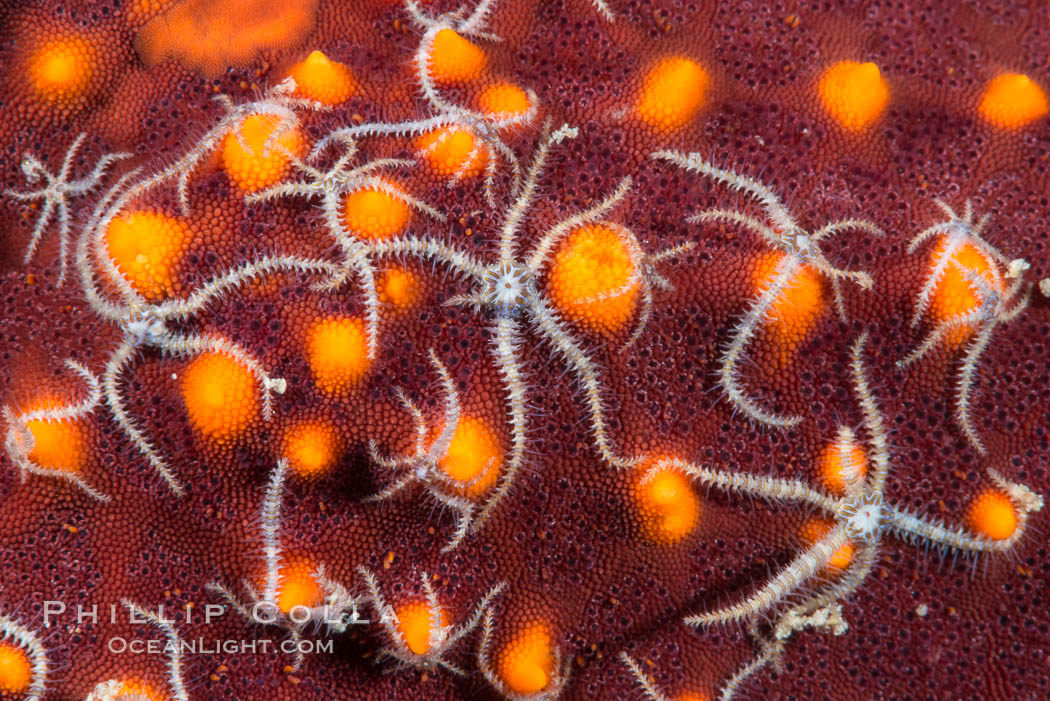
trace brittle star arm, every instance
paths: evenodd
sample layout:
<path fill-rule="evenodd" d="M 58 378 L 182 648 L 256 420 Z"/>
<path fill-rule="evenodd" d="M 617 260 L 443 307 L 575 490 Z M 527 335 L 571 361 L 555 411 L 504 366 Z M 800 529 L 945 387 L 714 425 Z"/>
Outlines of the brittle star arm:
<path fill-rule="evenodd" d="M 0 615 L 0 639 L 15 641 L 20 648 L 24 650 L 31 662 L 31 671 L 30 682 L 25 691 L 24 701 L 41 701 L 44 697 L 46 690 L 48 671 L 48 664 L 47 655 L 40 637 L 33 631 L 17 622 L 9 616 Z"/>
<path fill-rule="evenodd" d="M 794 277 L 802 262 L 800 256 L 789 254 L 784 256 L 778 264 L 775 277 L 766 290 L 752 302 L 750 309 L 738 327 L 730 344 L 722 358 L 719 375 L 722 386 L 731 402 L 751 418 L 765 424 L 781 428 L 790 428 L 801 422 L 802 417 L 797 415 L 783 416 L 766 411 L 750 400 L 740 386 L 737 365 L 747 345 L 761 322 L 766 316 L 769 309 Z"/>
<path fill-rule="evenodd" d="M 872 459 L 875 469 L 869 479 L 870 486 L 866 489 L 881 497 L 889 469 L 889 453 L 887 436 L 883 420 L 866 376 L 863 360 L 863 354 L 868 335 L 865 331 L 856 340 L 851 350 L 851 370 L 853 375 L 854 391 L 863 415 L 866 430 L 869 435 L 869 442 L 871 446 Z"/>
<path fill-rule="evenodd" d="M 722 470 L 715 470 L 675 458 L 665 458 L 656 462 L 647 474 L 654 475 L 659 471 L 668 468 L 678 469 L 707 487 L 715 487 L 729 493 L 761 498 L 770 501 L 787 501 L 795 503 L 805 503 L 829 513 L 835 513 L 841 500 L 827 495 L 800 481 Z"/>
<path fill-rule="evenodd" d="M 268 483 L 260 514 L 264 556 L 266 567 L 266 576 L 263 594 L 263 601 L 276 602 L 279 583 L 279 570 L 281 555 L 281 548 L 279 534 L 284 485 L 288 468 L 288 460 L 283 458 L 278 460 Z"/>
<path fill-rule="evenodd" d="M 975 449 L 982 455 L 987 452 L 972 422 L 970 407 L 971 394 L 978 361 L 988 346 L 997 324 L 992 320 L 982 325 L 977 335 L 970 344 L 965 353 L 956 387 L 955 417 L 963 433 Z"/>
<path fill-rule="evenodd" d="M 722 222 L 740 225 L 755 232 L 772 245 L 778 248 L 782 246 L 783 242 L 781 238 L 773 229 L 751 216 L 734 210 L 714 209 L 707 209 L 685 219 L 689 223 L 696 224 Z"/>
<path fill-rule="evenodd" d="M 138 428 L 125 409 L 118 381 L 139 345 L 128 336 L 111 355 L 106 366 L 102 383 L 107 405 L 116 422 L 135 446 L 147 459 L 150 464 L 160 475 L 176 496 L 182 496 L 184 492 L 183 486 L 162 458 L 157 453 L 143 431 Z"/>
<path fill-rule="evenodd" d="M 598 380 L 594 365 L 586 351 L 581 347 L 558 320 L 543 298 L 537 296 L 530 301 L 527 310 L 542 335 L 559 353 L 577 376 L 584 394 L 591 420 L 590 425 L 595 444 L 602 458 L 612 465 L 621 468 L 628 468 L 636 463 L 637 459 L 620 457 L 613 451 L 607 431 L 601 393 L 601 385 Z"/>
<path fill-rule="evenodd" d="M 896 363 L 899 368 L 904 368 L 921 359 L 940 342 L 946 333 L 979 324 L 985 317 L 985 311 L 979 308 L 970 312 L 954 316 L 935 325 L 927 335 L 920 345 Z"/>
<path fill-rule="evenodd" d="M 125 597 L 121 602 L 128 610 L 132 617 L 136 616 L 144 619 L 161 629 L 168 641 L 165 650 L 169 651 L 168 666 L 168 680 L 173 694 L 173 698 L 177 701 L 190 701 L 182 677 L 182 652 L 183 642 L 170 622 L 135 604 Z"/>
<path fill-rule="evenodd" d="M 770 608 L 790 594 L 812 577 L 831 559 L 835 552 L 849 541 L 844 526 L 840 525 L 800 555 L 770 581 L 743 601 L 708 613 L 689 616 L 684 620 L 688 625 L 707 626 L 719 623 L 726 623 L 753 618 Z"/>
<path fill-rule="evenodd" d="M 403 236 L 396 239 L 372 242 L 367 249 L 377 257 L 385 257 L 411 255 L 426 260 L 431 260 L 445 264 L 457 273 L 479 284 L 483 280 L 487 267 L 470 255 L 442 241 L 430 238 L 421 238 L 414 236 Z"/>
<path fill-rule="evenodd" d="M 938 226 L 944 227 L 946 235 L 946 241 L 943 249 L 938 251 L 933 263 L 932 268 L 919 293 L 910 323 L 913 327 L 917 325 L 928 308 L 936 286 L 943 277 L 953 259 L 956 252 L 965 241 L 967 235 L 957 230 L 964 225 L 955 220 L 935 225 L 917 235 L 912 241 L 908 248 L 910 254 L 922 240 L 939 231 Z"/>

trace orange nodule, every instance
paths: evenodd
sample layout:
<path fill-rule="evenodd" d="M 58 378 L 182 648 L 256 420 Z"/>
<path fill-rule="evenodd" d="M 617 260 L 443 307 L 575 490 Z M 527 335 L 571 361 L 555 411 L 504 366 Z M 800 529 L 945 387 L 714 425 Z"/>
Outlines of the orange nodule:
<path fill-rule="evenodd" d="M 314 324 L 308 334 L 308 359 L 315 382 L 320 389 L 328 393 L 338 393 L 348 389 L 362 378 L 369 367 L 367 335 L 364 320 L 357 318 L 336 317 L 324 319 Z"/>
<path fill-rule="evenodd" d="M 1006 129 L 1018 129 L 1046 115 L 1050 109 L 1046 92 L 1027 75 L 1016 73 L 1006 73 L 996 77 L 990 81 L 981 99 L 978 109 L 983 118 L 995 126 Z"/>
<path fill-rule="evenodd" d="M 657 463 L 656 459 L 643 461 L 640 466 L 632 489 L 635 502 L 646 537 L 651 541 L 664 544 L 673 544 L 679 542 L 693 531 L 699 520 L 700 502 L 687 477 L 679 470 L 673 467 L 663 468 L 650 475 L 651 468 Z"/>
<path fill-rule="evenodd" d="M 192 426 L 201 434 L 210 439 L 221 442 L 237 437 L 252 424 L 259 412 L 259 404 L 256 393 L 256 380 L 250 369 L 234 358 L 219 352 L 208 352 L 200 355 L 191 362 L 182 375 L 181 392 Z"/>
<path fill-rule="evenodd" d="M 301 96 L 318 102 L 325 105 L 335 105 L 348 99 L 354 92 L 355 84 L 349 68 L 343 64 L 329 59 L 323 52 L 316 50 L 308 55 L 306 59 L 294 65 L 288 74 L 296 81 L 296 93 Z"/>
<path fill-rule="evenodd" d="M 444 28 L 435 35 L 429 57 L 429 70 L 435 80 L 446 83 L 467 81 L 478 78 L 487 63 L 487 57 L 484 51 L 449 28 Z"/>
<path fill-rule="evenodd" d="M 805 264 L 796 270 L 792 279 L 782 290 L 779 297 L 769 306 L 767 330 L 778 345 L 782 356 L 794 353 L 814 326 L 824 307 L 824 284 L 819 272 Z M 756 295 L 762 295 L 777 276 L 777 269 L 784 257 L 782 253 L 770 252 L 759 256 L 752 269 L 751 282 Z"/>
<path fill-rule="evenodd" d="M 351 233 L 363 239 L 378 240 L 387 239 L 401 233 L 409 221 L 410 215 L 409 205 L 403 199 L 383 189 L 373 187 L 353 191 L 346 196 L 344 207 L 344 223 Z"/>
<path fill-rule="evenodd" d="M 462 416 L 457 425 L 444 457 L 439 460 L 440 467 L 450 478 L 465 485 L 458 490 L 469 496 L 477 496 L 488 490 L 495 482 L 499 473 L 502 457 L 502 453 L 498 439 L 492 430 L 481 420 L 472 416 Z"/>
<path fill-rule="evenodd" d="M 844 444 L 837 441 L 825 447 L 820 456 L 818 466 L 820 479 L 831 492 L 838 494 L 845 494 L 848 485 L 859 480 L 863 480 L 867 472 L 867 464 L 866 455 L 862 448 L 854 441 Z"/>
<path fill-rule="evenodd" d="M 576 229 L 561 245 L 555 255 L 550 271 L 547 287 L 554 304 L 563 315 L 593 330 L 608 334 L 616 333 L 631 319 L 636 306 L 639 284 L 634 278 L 636 267 L 625 242 L 614 228 L 605 224 L 590 224 Z"/>
<path fill-rule="evenodd" d="M 282 117 L 274 114 L 257 114 L 245 118 L 238 127 L 227 134 L 223 142 L 222 157 L 223 165 L 231 181 L 241 189 L 251 193 L 277 183 L 284 175 L 290 162 L 290 155 L 297 156 L 302 151 L 303 141 L 297 128 L 284 122 Z"/>
<path fill-rule="evenodd" d="M 87 41 L 79 38 L 68 38 L 47 43 L 43 45 L 33 53 L 29 60 L 29 76 L 31 85 L 38 95 L 53 102 L 66 102 L 82 97 L 89 89 L 95 76 L 95 51 Z"/>
<path fill-rule="evenodd" d="M 335 429 L 328 421 L 311 421 L 292 425 L 285 431 L 283 453 L 288 459 L 291 468 L 300 476 L 311 477 L 324 473 L 331 468 L 339 457 L 340 441 Z"/>
<path fill-rule="evenodd" d="M 166 697 L 151 686 L 142 682 L 136 681 L 123 681 L 118 692 L 118 699 L 128 698 L 129 699 L 152 701 L 164 701 Z"/>
<path fill-rule="evenodd" d="M 499 83 L 490 86 L 483 91 L 478 98 L 478 103 L 483 113 L 497 119 L 502 118 L 516 117 L 525 113 L 530 109 L 530 103 L 527 93 L 521 88 L 516 85 L 505 83 Z"/>
<path fill-rule="evenodd" d="M 804 540 L 811 545 L 816 543 L 829 534 L 833 525 L 823 518 L 813 518 L 806 522 L 801 529 L 801 535 Z M 836 574 L 845 570 L 850 564 L 855 548 L 851 542 L 845 542 L 831 557 L 826 565 L 826 569 L 829 573 Z"/>
<path fill-rule="evenodd" d="M 974 533 L 992 540 L 1005 540 L 1015 533 L 1018 523 L 1018 517 L 1014 505 L 1006 494 L 998 490 L 988 490 L 979 494 L 970 504 L 967 516 L 967 525 Z"/>
<path fill-rule="evenodd" d="M 31 664 L 24 650 L 17 646 L 6 643 L 0 643 L 0 691 L 12 694 L 20 694 L 25 692 L 30 686 L 32 675 Z"/>
<path fill-rule="evenodd" d="M 447 177 L 452 177 L 459 174 L 463 177 L 473 177 L 484 169 L 488 161 L 487 148 L 468 130 L 455 127 L 439 128 L 417 138 L 417 147 L 423 157 L 434 172 Z"/>
<path fill-rule="evenodd" d="M 315 607 L 322 602 L 323 596 L 321 589 L 313 575 L 316 568 L 306 561 L 294 559 L 279 569 L 279 585 L 276 604 L 279 610 L 287 614 L 294 608 L 298 606 L 309 608 Z"/>
<path fill-rule="evenodd" d="M 643 85 L 636 107 L 637 116 L 649 126 L 662 131 L 669 131 L 683 127 L 693 119 L 702 106 L 710 79 L 708 74 L 699 63 L 684 57 L 669 57 L 661 60 L 651 69 L 643 81 Z"/>
<path fill-rule="evenodd" d="M 398 629 L 408 648 L 413 654 L 421 656 L 430 651 L 430 641 L 434 619 L 432 608 L 424 601 L 414 601 L 397 608 L 395 612 L 398 620 Z M 444 611 L 439 611 L 440 625 L 448 626 L 448 617 Z"/>
<path fill-rule="evenodd" d="M 400 267 L 391 267 L 382 272 L 377 285 L 381 300 L 401 311 L 411 308 L 418 302 L 422 294 L 422 286 L 416 275 L 407 269 Z"/>
<path fill-rule="evenodd" d="M 149 301 L 156 301 L 175 294 L 175 271 L 191 239 L 190 229 L 180 220 L 160 213 L 145 211 L 123 212 L 111 221 L 105 232 L 105 242 L 109 256 L 131 286 Z"/>
<path fill-rule="evenodd" d="M 952 255 L 954 266 L 950 260 L 934 289 L 930 302 L 930 315 L 937 321 L 945 321 L 972 312 L 982 303 L 970 281 L 964 274 L 960 267 L 981 278 L 993 289 L 998 287 L 987 258 L 973 244 L 965 243 L 956 248 Z M 944 335 L 944 339 L 947 344 L 954 347 L 964 342 L 973 331 L 972 327 L 965 325 L 954 328 Z M 932 269 L 949 245 L 949 237 L 941 237 L 931 253 L 930 264 Z"/>
<path fill-rule="evenodd" d="M 818 89 L 819 96 L 826 111 L 840 126 L 851 131 L 859 131 L 865 129 L 878 119 L 888 103 L 890 94 L 888 86 L 877 65 L 871 62 L 840 61 L 827 69 L 819 80 Z"/>
<path fill-rule="evenodd" d="M 85 455 L 85 442 L 80 423 L 72 420 L 37 419 L 26 422 L 26 428 L 32 436 L 33 447 L 28 456 L 29 460 L 45 468 L 76 473 L 83 466 Z M 64 406 L 56 397 L 46 396 L 33 401 L 28 407 L 26 411 L 53 410 Z M 16 443 L 21 443 L 21 436 L 16 434 Z"/>
<path fill-rule="evenodd" d="M 539 692 L 547 687 L 554 672 L 554 657 L 551 636 L 548 626 L 543 623 L 534 623 L 524 628 L 503 647 L 499 655 L 497 669 L 499 677 L 510 691 L 519 694 L 531 694 Z"/>

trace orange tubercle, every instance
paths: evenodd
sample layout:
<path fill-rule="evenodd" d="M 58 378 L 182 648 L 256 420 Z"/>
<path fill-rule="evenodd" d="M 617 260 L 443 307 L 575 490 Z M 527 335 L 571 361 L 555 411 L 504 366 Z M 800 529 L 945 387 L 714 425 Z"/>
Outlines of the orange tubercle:
<path fill-rule="evenodd" d="M 370 365 L 367 353 L 367 335 L 364 321 L 358 318 L 334 317 L 319 321 L 309 330 L 307 345 L 309 363 L 315 382 L 320 389 L 331 394 L 342 392 L 354 385 L 364 376 Z"/>
<path fill-rule="evenodd" d="M 290 160 L 289 154 L 297 157 L 303 149 L 303 140 L 297 127 L 285 124 L 280 116 L 272 114 L 257 114 L 245 118 L 236 129 L 227 134 L 223 142 L 222 155 L 223 166 L 232 182 L 241 189 L 248 192 L 258 191 L 276 183 L 286 174 Z"/>
<path fill-rule="evenodd" d="M 823 281 L 819 273 L 811 267 L 804 265 L 796 270 L 792 279 L 782 290 L 778 298 L 770 305 L 768 313 L 767 331 L 778 346 L 782 358 L 795 352 L 815 325 L 824 308 L 824 290 Z M 751 277 L 752 287 L 756 295 L 762 295 L 776 277 L 777 269 L 785 254 L 770 252 L 759 257 L 754 264 Z"/>
<path fill-rule="evenodd" d="M 303 560 L 293 560 L 281 567 L 279 573 L 279 587 L 277 593 L 277 606 L 283 613 L 287 614 L 294 608 L 298 606 L 311 608 L 320 604 L 323 596 L 321 589 L 313 575 L 316 570 L 311 564 Z"/>
<path fill-rule="evenodd" d="M 398 621 L 398 628 L 408 648 L 413 654 L 423 656 L 431 650 L 430 640 L 434 621 L 433 609 L 424 601 L 414 601 L 395 609 Z M 440 611 L 439 618 L 442 626 L 448 626 L 448 618 L 446 612 Z"/>
<path fill-rule="evenodd" d="M 299 475 L 305 477 L 312 477 L 322 474 L 330 469 L 339 458 L 340 446 L 339 437 L 334 427 L 327 421 L 310 421 L 290 426 L 285 432 L 283 454 L 288 458 L 290 467 Z"/>
<path fill-rule="evenodd" d="M 256 394 L 256 380 L 251 371 L 237 360 L 223 353 L 207 352 L 194 359 L 182 374 L 181 393 L 193 428 L 202 435 L 212 440 L 219 442 L 235 438 L 243 433 L 255 420 L 259 412 L 259 404 Z"/>
<path fill-rule="evenodd" d="M 469 496 L 476 496 L 482 494 L 492 487 L 498 477 L 502 460 L 502 452 L 497 437 L 485 422 L 478 418 L 468 415 L 460 418 L 445 455 L 439 462 L 441 468 L 451 479 L 464 484 L 458 490 Z"/>
<path fill-rule="evenodd" d="M 1047 95 L 1043 88 L 1026 75 L 1017 73 L 1003 73 L 990 81 L 979 103 L 978 110 L 982 117 L 990 123 L 1004 129 L 1019 129 L 1045 116 L 1050 110 Z"/>
<path fill-rule="evenodd" d="M 404 311 L 418 304 L 423 292 L 421 283 L 414 273 L 404 268 L 395 266 L 387 269 L 380 276 L 377 286 L 382 301 L 392 306 L 399 311 Z"/>
<path fill-rule="evenodd" d="M 142 682 L 134 681 L 124 681 L 120 687 L 118 698 L 125 698 L 150 701 L 165 701 L 166 697 L 151 686 Z"/>
<path fill-rule="evenodd" d="M 145 211 L 135 211 L 120 214 L 111 221 L 105 232 L 105 242 L 109 256 L 131 286 L 147 300 L 156 301 L 172 296 L 175 291 L 175 271 L 191 238 L 190 228 L 180 220 L 161 213 Z"/>
<path fill-rule="evenodd" d="M 554 661 L 553 646 L 549 627 L 543 623 L 533 623 L 516 634 L 502 649 L 498 657 L 497 674 L 510 691 L 519 694 L 532 694 L 540 692 L 548 686 L 554 673 Z"/>
<path fill-rule="evenodd" d="M 691 533 L 699 522 L 700 506 L 699 499 L 687 477 L 679 470 L 673 467 L 662 468 L 650 476 L 650 470 L 658 460 L 644 460 L 639 467 L 632 489 L 635 505 L 638 510 L 645 535 L 651 541 L 667 545 L 679 542 Z"/>
<path fill-rule="evenodd" d="M 877 65 L 871 62 L 840 61 L 827 69 L 819 80 L 818 87 L 818 94 L 825 109 L 835 122 L 845 129 L 851 131 L 860 131 L 870 126 L 880 117 L 888 104 L 890 95 L 889 88 Z"/>
<path fill-rule="evenodd" d="M 488 161 L 487 149 L 470 131 L 455 127 L 449 127 L 436 130 L 423 135 L 417 139 L 417 148 L 432 170 L 440 175 L 450 178 L 460 173 L 462 177 L 472 177 L 483 171 Z"/>
<path fill-rule="evenodd" d="M 937 321 L 945 321 L 971 312 L 978 308 L 981 302 L 971 283 L 959 268 L 960 267 L 981 278 L 994 290 L 998 285 L 991 274 L 991 267 L 986 257 L 972 244 L 966 243 L 955 249 L 951 257 L 957 265 L 950 264 L 946 266 L 940 280 L 935 286 L 930 301 L 930 316 Z M 950 330 L 944 337 L 946 343 L 953 347 L 960 345 L 969 337 L 973 329 L 969 326 L 963 326 Z M 941 237 L 931 253 L 930 264 L 932 269 L 943 254 L 949 241 L 948 237 Z"/>
<path fill-rule="evenodd" d="M 6 643 L 0 643 L 0 692 L 15 694 L 22 694 L 29 688 L 32 678 L 32 671 L 30 662 L 24 650 L 17 646 Z"/>
<path fill-rule="evenodd" d="M 29 81 L 36 93 L 46 100 L 57 103 L 65 103 L 74 102 L 88 93 L 96 77 L 97 50 L 85 39 L 71 37 L 42 44 L 29 58 Z"/>
<path fill-rule="evenodd" d="M 603 224 L 584 225 L 576 230 L 564 241 L 555 254 L 547 283 L 548 291 L 555 306 L 566 317 L 594 331 L 611 334 L 621 330 L 633 316 L 637 300 L 639 283 L 631 279 L 637 271 L 625 242 L 613 227 Z"/>
<path fill-rule="evenodd" d="M 851 482 L 864 479 L 867 472 L 867 461 L 865 451 L 854 441 L 844 446 L 837 441 L 824 448 L 818 462 L 820 479 L 827 489 L 836 494 L 845 494 L 847 487 Z"/>
<path fill-rule="evenodd" d="M 708 74 L 700 64 L 691 59 L 683 57 L 669 57 L 661 60 L 651 69 L 643 81 L 643 85 L 636 107 L 637 116 L 650 127 L 663 131 L 679 129 L 692 121 L 703 105 L 710 79 Z"/>
<path fill-rule="evenodd" d="M 967 526 L 976 534 L 992 540 L 1005 540 L 1014 534 L 1018 525 L 1018 517 L 1015 507 L 1006 494 L 998 490 L 987 490 L 978 495 L 970 504 L 967 515 Z"/>
<path fill-rule="evenodd" d="M 344 223 L 351 233 L 363 239 L 376 240 L 388 239 L 402 232 L 410 220 L 410 210 L 408 204 L 401 198 L 385 190 L 377 188 L 368 188 L 354 191 L 348 194 L 344 203 Z"/>
<path fill-rule="evenodd" d="M 504 118 L 515 117 L 525 113 L 530 109 L 530 103 L 527 93 L 521 88 L 515 85 L 507 83 L 500 83 L 487 87 L 477 99 L 482 112 L 495 118 Z"/>
<path fill-rule="evenodd" d="M 329 59 L 322 51 L 315 50 L 308 55 L 306 59 L 294 65 L 288 74 L 296 81 L 296 94 L 326 105 L 334 105 L 343 102 L 354 93 L 355 83 L 349 68 L 343 64 Z"/>
<path fill-rule="evenodd" d="M 429 58 L 429 68 L 431 76 L 437 81 L 446 83 L 467 81 L 478 78 L 487 64 L 487 57 L 484 51 L 449 28 L 444 28 L 435 35 Z"/>
<path fill-rule="evenodd" d="M 83 466 L 85 458 L 85 441 L 79 422 L 67 419 L 61 420 L 38 419 L 26 422 L 26 428 L 32 436 L 33 444 L 32 451 L 27 456 L 29 460 L 45 468 L 74 473 L 79 471 Z M 26 411 L 34 411 L 60 408 L 63 404 L 53 397 L 43 397 L 30 404 Z M 16 435 L 16 444 L 22 438 Z"/>
<path fill-rule="evenodd" d="M 801 529 L 801 537 L 810 545 L 815 544 L 831 532 L 832 523 L 820 518 L 813 518 L 806 522 Z M 836 574 L 845 570 L 852 560 L 855 548 L 851 542 L 847 542 L 834 553 L 826 564 L 826 571 L 830 574 Z"/>

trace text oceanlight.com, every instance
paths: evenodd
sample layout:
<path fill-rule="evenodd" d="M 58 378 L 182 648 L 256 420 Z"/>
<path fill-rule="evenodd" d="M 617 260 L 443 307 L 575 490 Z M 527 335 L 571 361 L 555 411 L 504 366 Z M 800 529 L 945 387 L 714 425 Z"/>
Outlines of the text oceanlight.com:
<path fill-rule="evenodd" d="M 177 644 L 167 640 L 153 639 L 149 640 L 129 639 L 117 636 L 109 639 L 107 645 L 109 652 L 115 654 L 158 655 L 171 655 L 176 653 L 205 655 L 212 654 L 266 654 L 273 653 L 332 654 L 334 640 L 289 639 L 280 641 L 265 639 L 254 640 L 214 639 L 179 640 Z"/>

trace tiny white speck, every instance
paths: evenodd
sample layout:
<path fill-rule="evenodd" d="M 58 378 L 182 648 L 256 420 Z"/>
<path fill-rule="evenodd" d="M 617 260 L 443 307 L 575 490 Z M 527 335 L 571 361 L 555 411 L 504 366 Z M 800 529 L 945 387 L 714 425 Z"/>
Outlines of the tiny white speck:
<path fill-rule="evenodd" d="M 928 606 L 925 604 L 919 604 L 915 610 L 916 614 L 920 617 L 925 617 L 928 612 Z"/>

